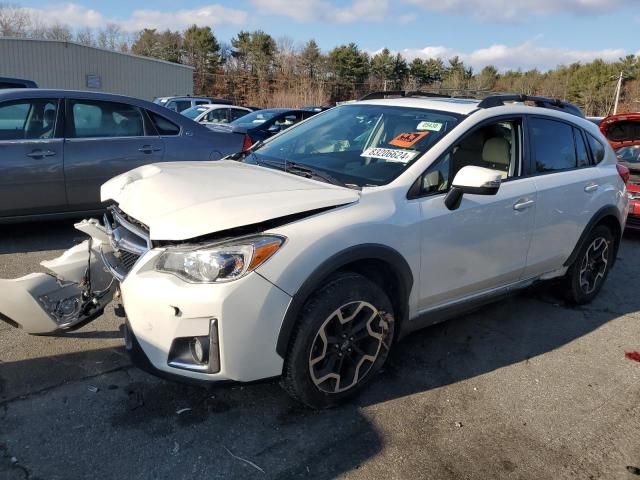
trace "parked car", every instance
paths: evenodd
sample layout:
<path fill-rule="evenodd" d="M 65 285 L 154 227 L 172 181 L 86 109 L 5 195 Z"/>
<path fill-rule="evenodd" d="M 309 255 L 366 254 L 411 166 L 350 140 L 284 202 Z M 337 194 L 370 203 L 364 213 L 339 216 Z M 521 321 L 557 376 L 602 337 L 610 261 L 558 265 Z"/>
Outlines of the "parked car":
<path fill-rule="evenodd" d="M 182 115 L 206 126 L 221 124 L 226 124 L 234 121 L 252 112 L 249 108 L 231 105 L 215 104 L 205 104 L 189 108 L 181 112 Z"/>
<path fill-rule="evenodd" d="M 626 225 L 628 229 L 640 230 L 640 113 L 616 114 L 605 118 L 600 124 L 600 129 L 616 152 L 619 163 L 630 169 L 630 179 L 627 185 L 627 194 L 630 200 L 629 214 Z"/>
<path fill-rule="evenodd" d="M 254 143 L 265 140 L 270 137 L 316 114 L 317 112 L 298 109 L 275 108 L 259 110 L 244 116 L 226 125 L 212 125 L 211 128 L 215 131 L 220 132 L 233 133 L 237 135 L 242 135 L 245 139 L 245 149 L 249 147 Z"/>
<path fill-rule="evenodd" d="M 614 264 L 628 207 L 624 178 L 628 173 L 594 124 L 567 111 L 576 111 L 576 106 L 526 97 L 548 108 L 508 104 L 515 96 L 490 96 L 482 101 L 413 97 L 363 101 L 330 109 L 235 157 L 220 162 L 163 164 L 140 167 L 112 179 L 102 186 L 102 199 L 113 203 L 103 225 L 92 219 L 76 226 L 93 238 L 45 264 L 53 275 L 33 274 L 20 279 L 0 281 L 0 317 L 30 333 L 44 333 L 72 327 L 97 316 L 112 294 L 114 278 L 126 313 L 125 342 L 136 363 L 158 375 L 198 382 L 250 381 L 279 376 L 287 392 L 310 407 L 325 408 L 347 400 L 375 378 L 398 339 L 412 331 L 472 309 L 541 280 L 559 279 L 559 289 L 572 303 L 585 304 L 597 295 Z"/>
<path fill-rule="evenodd" d="M 196 96 L 171 96 L 167 97 L 158 97 L 153 100 L 153 103 L 157 104 L 179 113 L 194 106 L 214 103 L 219 104 L 231 105 L 233 102 L 229 100 L 208 97 Z"/>
<path fill-rule="evenodd" d="M 37 83 L 31 80 L 6 77 L 0 77 L 0 89 L 27 88 L 37 88 Z"/>
<path fill-rule="evenodd" d="M 189 160 L 215 160 L 242 149 L 242 140 L 223 134 L 217 134 L 176 113 L 149 102 L 112 94 L 39 89 L 12 89 L 0 91 L 0 211 L 0 222 L 58 216 L 74 216 L 81 212 L 102 210 L 99 188 L 109 178 L 141 165 L 166 161 Z"/>
<path fill-rule="evenodd" d="M 312 111 L 318 113 L 319 113 L 328 109 L 332 107 L 322 106 L 303 106 L 302 109 L 305 110 Z"/>

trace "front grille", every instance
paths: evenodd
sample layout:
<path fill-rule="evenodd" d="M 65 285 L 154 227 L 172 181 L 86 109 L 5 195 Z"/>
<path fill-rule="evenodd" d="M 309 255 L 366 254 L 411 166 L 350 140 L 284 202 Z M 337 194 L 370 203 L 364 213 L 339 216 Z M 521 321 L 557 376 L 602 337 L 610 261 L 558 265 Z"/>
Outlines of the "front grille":
<path fill-rule="evenodd" d="M 127 271 L 127 272 L 131 270 L 137 261 L 141 256 L 121 249 L 117 251 L 118 255 L 117 256 L 120 260 L 121 263 Z"/>
<path fill-rule="evenodd" d="M 110 237 L 110 241 L 113 252 L 109 253 L 103 254 L 103 258 L 107 267 L 118 280 L 122 281 L 135 265 L 141 256 L 149 250 L 151 246 L 148 230 L 144 225 L 128 217 L 116 207 L 110 207 L 104 218 L 104 222 Z"/>

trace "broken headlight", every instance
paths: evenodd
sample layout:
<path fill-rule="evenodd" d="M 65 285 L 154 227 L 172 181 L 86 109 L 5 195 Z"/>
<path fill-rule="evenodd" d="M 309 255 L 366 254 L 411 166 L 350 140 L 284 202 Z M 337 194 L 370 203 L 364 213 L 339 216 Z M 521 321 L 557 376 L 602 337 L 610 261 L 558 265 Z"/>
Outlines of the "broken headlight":
<path fill-rule="evenodd" d="M 284 244 L 284 238 L 277 236 L 257 236 L 225 243 L 205 246 L 169 248 L 160 255 L 155 265 L 157 271 L 171 273 L 188 282 L 195 283 L 203 283 L 226 282 L 238 279 L 259 266 L 274 254 Z"/>

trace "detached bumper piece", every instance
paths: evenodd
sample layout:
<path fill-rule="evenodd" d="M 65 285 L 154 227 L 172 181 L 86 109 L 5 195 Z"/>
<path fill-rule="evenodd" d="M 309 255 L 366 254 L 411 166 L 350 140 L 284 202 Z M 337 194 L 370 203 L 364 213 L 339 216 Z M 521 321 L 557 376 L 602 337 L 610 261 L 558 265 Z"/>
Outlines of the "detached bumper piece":
<path fill-rule="evenodd" d="M 108 240 L 104 231 L 96 220 L 87 220 L 74 225 L 78 229 L 92 238 L 64 252 L 59 258 L 41 263 L 50 273 L 33 273 L 17 279 L 0 279 L 0 320 L 13 326 L 24 329 L 29 334 L 47 334 L 77 328 L 100 316 L 113 295 L 113 278 L 105 269 L 98 257 L 101 250 L 109 251 Z"/>

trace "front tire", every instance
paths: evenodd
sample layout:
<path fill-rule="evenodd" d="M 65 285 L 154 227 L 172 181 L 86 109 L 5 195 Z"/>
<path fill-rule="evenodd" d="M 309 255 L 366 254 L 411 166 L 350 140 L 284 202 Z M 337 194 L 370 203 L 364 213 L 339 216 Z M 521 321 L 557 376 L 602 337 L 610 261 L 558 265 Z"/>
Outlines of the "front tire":
<path fill-rule="evenodd" d="M 312 408 L 327 408 L 338 404 L 357 394 L 375 375 L 385 362 L 394 337 L 395 325 L 392 305 L 387 295 L 380 287 L 363 276 L 355 273 L 345 272 L 330 277 L 305 303 L 295 329 L 284 365 L 282 382 L 285 389 L 292 397 Z"/>
<path fill-rule="evenodd" d="M 574 262 L 569 269 L 565 278 L 565 297 L 571 303 L 578 305 L 589 303 L 597 296 L 608 275 L 614 260 L 615 250 L 614 238 L 610 229 L 603 225 L 599 225 L 590 233 L 579 252 Z"/>

